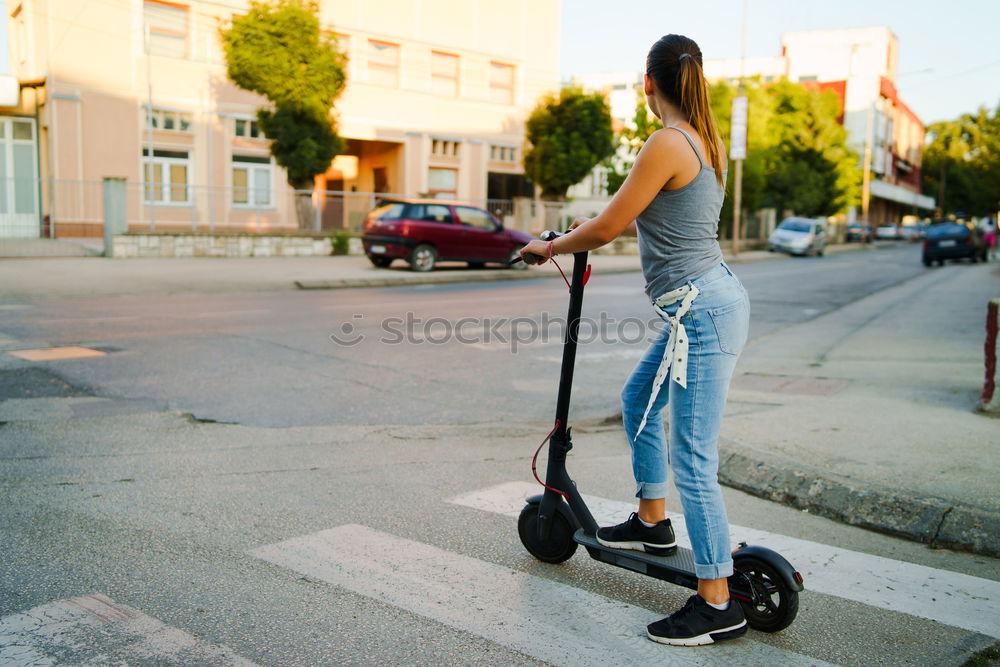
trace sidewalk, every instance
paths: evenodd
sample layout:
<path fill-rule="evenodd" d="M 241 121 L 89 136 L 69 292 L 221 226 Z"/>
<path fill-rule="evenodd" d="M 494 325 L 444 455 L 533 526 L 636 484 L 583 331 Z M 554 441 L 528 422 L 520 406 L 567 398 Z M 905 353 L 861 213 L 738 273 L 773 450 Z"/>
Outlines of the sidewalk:
<path fill-rule="evenodd" d="M 0 273 L 0 298 L 43 298 L 57 294 L 63 296 L 186 293 L 213 293 L 237 291 L 269 291 L 293 289 L 329 289 L 528 279 L 543 277 L 560 278 L 559 272 L 551 263 L 522 270 L 501 268 L 469 269 L 465 263 L 443 263 L 432 273 L 411 272 L 405 262 L 397 261 L 388 269 L 376 269 L 364 256 L 248 258 L 177 258 L 109 259 L 101 257 L 65 256 L 28 259 L 12 254 L 21 246 L 27 254 L 39 243 L 46 244 L 48 240 L 9 241 L 0 244 Z M 597 255 L 589 258 L 594 274 L 637 272 L 640 268 L 638 255 Z M 761 261 L 785 256 L 764 251 L 741 252 L 735 263 Z M 857 244 L 827 247 L 829 253 L 866 250 Z M 571 274 L 573 262 L 571 256 L 558 259 L 567 276 Z M 67 242 L 69 250 L 87 252 L 83 248 Z"/>
<path fill-rule="evenodd" d="M 1000 296 L 1000 265 L 949 265 L 810 321 L 754 340 L 742 356 L 730 395 L 729 414 L 723 424 L 721 477 L 727 485 L 853 524 L 942 546 L 1000 556 L 1000 496 L 997 481 L 1000 470 L 1000 420 L 972 412 L 983 385 L 985 324 L 987 299 Z"/>

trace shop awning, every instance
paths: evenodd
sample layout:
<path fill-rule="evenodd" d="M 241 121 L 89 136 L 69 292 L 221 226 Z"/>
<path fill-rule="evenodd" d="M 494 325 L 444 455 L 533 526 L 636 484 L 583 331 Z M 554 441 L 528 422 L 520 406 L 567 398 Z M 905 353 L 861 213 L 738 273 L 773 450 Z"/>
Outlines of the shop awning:
<path fill-rule="evenodd" d="M 934 198 L 917 193 L 897 185 L 888 183 L 880 180 L 873 180 L 870 187 L 870 192 L 871 196 L 926 210 L 930 210 L 934 209 L 936 203 Z"/>

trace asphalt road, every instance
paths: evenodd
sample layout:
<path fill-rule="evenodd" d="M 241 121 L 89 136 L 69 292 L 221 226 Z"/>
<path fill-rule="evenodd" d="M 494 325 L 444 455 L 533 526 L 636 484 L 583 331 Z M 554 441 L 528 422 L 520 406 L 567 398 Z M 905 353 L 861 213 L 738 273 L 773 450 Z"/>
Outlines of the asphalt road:
<path fill-rule="evenodd" d="M 4 312 L 4 332 L 29 344 L 81 344 L 111 351 L 98 365 L 88 360 L 60 362 L 58 371 L 65 380 L 98 396 L 150 400 L 204 419 L 258 426 L 365 424 L 476 423 L 514 418 L 539 419 L 551 414 L 558 374 L 567 295 L 565 286 L 554 280 L 299 292 L 49 299 Z M 735 267 L 752 300 L 751 338 L 757 338 L 786 325 L 801 322 L 924 272 L 915 244 L 896 248 L 815 258 L 789 258 Z M 577 417 L 605 416 L 618 410 L 618 391 L 659 322 L 643 295 L 641 274 L 595 276 L 586 289 L 581 346 L 579 350 L 573 407 Z"/>
<path fill-rule="evenodd" d="M 0 664 L 39 664 L 46 656 L 70 665 L 119 659 L 138 664 L 239 664 L 239 658 L 266 665 L 391 664 L 745 664 L 958 665 L 996 639 L 997 562 L 987 558 L 933 549 L 843 525 L 725 489 L 734 536 L 791 548 L 807 582 L 797 622 L 777 635 L 753 631 L 737 642 L 703 649 L 670 650 L 644 640 L 641 627 L 683 603 L 688 591 L 596 563 L 581 552 L 561 566 L 535 562 L 519 545 L 509 506 L 518 507 L 540 425 L 551 419 L 560 341 L 526 343 L 513 353 L 509 341 L 379 343 L 388 317 L 441 317 L 453 326 L 463 318 L 539 318 L 563 311 L 567 291 L 555 280 L 495 284 L 255 294 L 55 299 L 8 305 L 3 312 L 2 334 L 28 343 L 90 345 L 109 352 L 106 356 L 33 365 L 3 356 L 1 392 L 21 415 L 0 427 Z M 756 339 L 923 272 L 914 245 L 893 249 L 808 259 L 784 259 L 736 267 L 753 300 L 752 334 Z M 627 464 L 617 432 L 581 427 L 570 465 L 582 489 L 619 514 L 630 500 Z M 597 342 L 581 346 L 575 408 L 578 417 L 602 416 L 616 409 L 618 389 L 642 348 L 642 343 Z M 596 276 L 588 287 L 585 316 L 648 319 L 639 275 Z M 120 606 L 85 615 L 103 603 L 62 601 L 97 594 Z M 336 344 L 330 334 L 367 337 L 355 345 Z M 436 324 L 419 334 L 434 339 Z"/>

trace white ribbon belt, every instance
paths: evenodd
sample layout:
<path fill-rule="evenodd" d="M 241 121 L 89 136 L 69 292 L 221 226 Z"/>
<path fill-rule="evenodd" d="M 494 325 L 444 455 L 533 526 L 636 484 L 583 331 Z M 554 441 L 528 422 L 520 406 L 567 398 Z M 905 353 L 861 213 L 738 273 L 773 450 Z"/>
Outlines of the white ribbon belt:
<path fill-rule="evenodd" d="M 670 326 L 670 333 L 663 357 L 657 370 L 650 397 L 635 437 L 641 433 L 647 421 L 648 415 L 669 371 L 672 380 L 678 383 L 682 388 L 686 388 L 687 380 L 688 347 L 689 341 L 685 328 L 680 319 L 687 313 L 699 293 L 699 289 L 689 282 L 688 284 L 664 294 L 654 300 L 653 307 L 656 311 Z M 675 314 L 671 316 L 662 309 L 679 301 L 681 302 Z"/>

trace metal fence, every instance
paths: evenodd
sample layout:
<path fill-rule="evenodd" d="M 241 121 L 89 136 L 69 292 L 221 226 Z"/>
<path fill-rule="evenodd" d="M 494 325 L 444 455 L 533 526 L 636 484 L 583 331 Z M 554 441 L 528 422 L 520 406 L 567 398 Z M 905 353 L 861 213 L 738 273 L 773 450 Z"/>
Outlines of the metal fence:
<path fill-rule="evenodd" d="M 287 233 L 299 231 L 321 233 L 343 230 L 361 232 L 366 215 L 384 200 L 406 196 L 392 193 L 369 193 L 338 191 L 299 191 L 288 188 L 266 189 L 178 184 L 127 182 L 126 187 L 125 217 L 130 232 L 255 233 Z M 39 184 L 50 233 L 69 235 L 94 233 L 103 221 L 103 181 L 61 180 L 45 179 Z M 468 202 L 487 209 L 509 227 L 531 232 L 547 226 L 566 226 L 567 222 L 558 220 L 564 204 L 556 202 L 540 202 L 525 198 L 521 200 L 491 199 Z"/>

